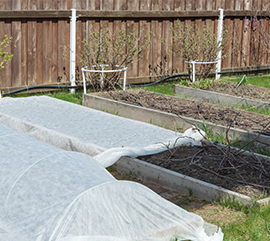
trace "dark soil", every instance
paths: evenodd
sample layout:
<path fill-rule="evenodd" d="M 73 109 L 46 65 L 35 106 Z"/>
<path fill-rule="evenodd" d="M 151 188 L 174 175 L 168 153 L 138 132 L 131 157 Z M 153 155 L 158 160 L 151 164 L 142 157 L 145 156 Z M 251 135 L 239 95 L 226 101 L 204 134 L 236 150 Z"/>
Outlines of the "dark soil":
<path fill-rule="evenodd" d="M 178 115 L 207 121 L 212 123 L 235 128 L 266 135 L 270 135 L 270 116 L 250 112 L 228 107 L 206 103 L 202 101 L 196 101 L 155 93 L 142 90 L 134 90 L 132 91 L 113 91 L 100 93 L 100 96 L 111 99 L 148 108 L 154 109 Z"/>
<path fill-rule="evenodd" d="M 202 146 L 195 146 L 191 147 L 187 146 L 183 146 L 154 155 L 144 156 L 138 157 L 139 159 L 165 168 L 218 186 L 243 194 L 253 197 L 261 197 L 267 192 L 269 195 L 270 179 L 270 159 L 253 155 L 245 155 L 245 152 L 235 150 L 216 144 L 216 145 L 204 141 Z"/>
<path fill-rule="evenodd" d="M 269 195 L 270 179 L 270 163 L 269 159 L 252 155 L 245 155 L 245 152 L 238 152 L 228 147 L 223 147 L 219 145 L 214 145 L 206 141 L 202 147 L 198 146 L 192 147 L 181 147 L 155 155 L 139 157 L 142 160 L 180 173 L 234 191 L 253 197 L 260 197 L 265 194 L 265 190 Z M 201 101 L 195 101 L 149 92 L 143 90 L 129 91 L 106 92 L 100 93 L 101 96 L 115 100 L 148 108 L 154 109 L 179 115 L 208 121 L 214 123 L 254 132 L 270 135 L 270 116 L 238 110 L 239 109 L 204 103 Z M 265 101 L 269 101 L 269 92 L 262 92 L 267 89 L 251 87 L 244 84 L 236 93 L 233 83 L 225 86 L 217 86 L 211 90 L 218 91 L 229 94 L 250 98 L 257 98 Z"/>

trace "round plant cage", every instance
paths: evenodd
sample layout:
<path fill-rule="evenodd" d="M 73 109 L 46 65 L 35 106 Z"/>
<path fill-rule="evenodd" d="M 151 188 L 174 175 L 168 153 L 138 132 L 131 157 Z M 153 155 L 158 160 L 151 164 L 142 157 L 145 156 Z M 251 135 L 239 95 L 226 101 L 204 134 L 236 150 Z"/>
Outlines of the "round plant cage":
<path fill-rule="evenodd" d="M 218 62 L 219 61 L 214 61 L 204 62 L 201 60 L 194 60 L 196 61 L 190 60 L 192 61 L 185 61 L 185 63 L 193 65 L 192 66 L 192 82 L 195 82 L 195 64 L 216 64 L 217 66 Z M 218 79 L 218 73 L 216 69 L 215 76 L 216 74 L 216 79 Z"/>
<path fill-rule="evenodd" d="M 90 73 L 100 73 L 100 82 L 101 88 L 103 88 L 104 80 L 104 73 L 122 72 L 124 72 L 123 89 L 124 90 L 125 90 L 126 82 L 126 77 L 127 67 L 119 65 L 114 65 L 102 64 L 100 65 L 93 65 L 89 67 L 84 67 L 81 69 L 83 77 L 83 80 L 84 94 L 86 94 L 86 80 L 85 75 L 87 72 Z M 108 70 L 104 68 L 108 68 L 106 67 L 118 68 L 114 70 L 110 69 Z M 93 68 L 97 68 L 97 66 L 101 68 L 100 70 L 96 69 L 91 69 Z"/>

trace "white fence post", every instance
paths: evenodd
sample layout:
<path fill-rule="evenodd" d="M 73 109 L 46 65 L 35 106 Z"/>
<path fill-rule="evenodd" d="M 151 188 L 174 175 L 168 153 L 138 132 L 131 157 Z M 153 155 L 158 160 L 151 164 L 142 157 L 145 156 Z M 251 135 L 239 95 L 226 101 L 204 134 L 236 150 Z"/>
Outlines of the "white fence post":
<path fill-rule="evenodd" d="M 223 16 L 224 10 L 220 8 L 218 9 L 220 12 L 218 23 L 218 30 L 217 43 L 221 44 L 222 40 L 223 23 L 224 14 Z M 221 64 L 222 50 L 220 49 L 218 53 L 217 57 L 216 74 L 216 79 L 219 79 L 220 78 L 220 74 L 217 74 L 219 72 L 221 72 Z"/>
<path fill-rule="evenodd" d="M 76 86 L 75 79 L 75 74 L 76 56 L 76 9 L 71 9 L 72 13 L 72 14 L 70 22 L 70 66 L 70 72 L 69 77 L 71 84 L 71 86 Z M 70 92 L 71 93 L 75 93 L 75 89 L 71 89 Z"/>

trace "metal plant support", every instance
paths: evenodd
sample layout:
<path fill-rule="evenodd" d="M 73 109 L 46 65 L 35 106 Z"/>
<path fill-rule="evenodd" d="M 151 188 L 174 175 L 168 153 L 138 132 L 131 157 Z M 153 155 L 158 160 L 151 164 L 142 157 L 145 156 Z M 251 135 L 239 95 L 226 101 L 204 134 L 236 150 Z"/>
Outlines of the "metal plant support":
<path fill-rule="evenodd" d="M 185 63 L 192 64 L 192 82 L 195 82 L 196 77 L 195 76 L 195 64 L 216 64 L 217 66 L 218 62 L 219 61 L 208 62 L 196 61 L 190 60 L 192 61 L 185 61 Z M 216 70 L 215 74 L 217 80 L 218 78 L 218 72 Z"/>
<path fill-rule="evenodd" d="M 104 77 L 104 73 L 107 73 L 120 72 L 124 71 L 123 89 L 124 90 L 125 90 L 126 82 L 126 75 L 127 67 L 119 65 L 115 65 L 111 67 L 116 67 L 120 69 L 112 70 L 104 70 L 105 67 L 110 67 L 110 65 L 106 64 L 102 64 L 97 66 L 101 67 L 101 70 L 90 69 L 86 67 L 84 67 L 81 69 L 83 77 L 83 82 L 84 94 L 86 94 L 86 83 L 85 72 L 96 73 L 101 73 L 101 77 L 100 82 L 101 87 L 103 90 Z M 98 67 L 95 65 L 93 65 L 89 67 L 92 68 Z"/>

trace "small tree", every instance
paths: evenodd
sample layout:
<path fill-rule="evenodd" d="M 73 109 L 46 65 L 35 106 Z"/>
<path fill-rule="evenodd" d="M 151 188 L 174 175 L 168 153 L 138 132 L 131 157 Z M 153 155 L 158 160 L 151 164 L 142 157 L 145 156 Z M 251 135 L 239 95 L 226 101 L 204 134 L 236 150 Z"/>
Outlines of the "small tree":
<path fill-rule="evenodd" d="M 102 65 L 106 65 L 105 70 L 108 69 L 113 70 L 117 68 L 116 66 L 123 66 L 128 67 L 132 62 L 136 56 L 140 56 L 143 50 L 150 44 L 151 34 L 143 34 L 144 30 L 138 31 L 134 28 L 129 35 L 127 33 L 123 22 L 118 34 L 111 32 L 107 26 L 101 26 L 100 31 L 94 30 L 90 31 L 89 38 L 82 41 L 84 46 L 81 56 L 81 62 L 84 67 L 91 69 L 100 70 Z M 100 73 L 88 73 L 86 77 L 87 81 L 90 81 L 95 91 L 115 89 L 118 84 L 120 78 L 121 72 L 115 72 L 113 73 L 104 73 L 103 80 L 103 85 L 101 88 L 99 80 L 100 78 Z"/>
<path fill-rule="evenodd" d="M 12 37 L 7 37 L 9 36 L 5 35 L 3 40 L 1 41 L 0 42 L 0 70 L 4 68 L 4 64 L 7 64 L 12 58 L 13 56 L 14 55 L 4 51 L 5 48 L 9 46 L 12 40 Z"/>
<path fill-rule="evenodd" d="M 179 20 L 176 23 L 175 28 L 171 27 L 171 34 L 173 42 L 172 47 L 173 54 L 178 55 L 182 57 L 184 61 L 189 61 L 212 62 L 217 61 L 218 53 L 221 49 L 223 52 L 222 59 L 224 59 L 232 52 L 225 53 L 224 50 L 225 46 L 231 43 L 232 37 L 228 35 L 228 29 L 224 28 L 222 34 L 222 41 L 218 42 L 217 39 L 217 34 L 214 34 L 211 27 L 204 26 L 202 33 L 200 32 L 198 28 L 195 24 L 182 26 Z M 215 64 L 206 64 L 196 65 L 196 73 L 198 73 L 198 80 L 205 80 L 213 69 Z M 192 71 L 192 66 L 188 65 L 188 72 L 191 77 Z M 232 50 L 233 51 L 236 46 L 234 46 Z"/>

